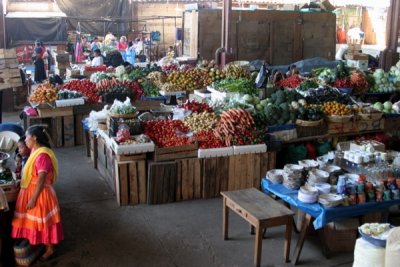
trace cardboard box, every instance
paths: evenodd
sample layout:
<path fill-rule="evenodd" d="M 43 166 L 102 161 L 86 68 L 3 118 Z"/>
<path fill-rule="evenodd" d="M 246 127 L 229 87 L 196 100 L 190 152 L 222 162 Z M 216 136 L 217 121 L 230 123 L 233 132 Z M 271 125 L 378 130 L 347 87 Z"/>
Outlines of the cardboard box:
<path fill-rule="evenodd" d="M 360 120 L 358 123 L 358 131 L 363 132 L 361 131 L 366 131 L 383 130 L 385 125 L 385 119 L 383 118 L 376 120 Z"/>
<path fill-rule="evenodd" d="M 357 68 L 361 70 L 366 71 L 368 70 L 368 60 L 347 60 L 347 64 L 348 66 Z"/>
<path fill-rule="evenodd" d="M 340 123 L 328 122 L 328 134 L 335 134 L 348 133 L 357 132 L 358 130 L 358 123 L 355 121 L 348 121 L 350 122 Z"/>
<path fill-rule="evenodd" d="M 346 60 L 368 60 L 368 55 L 364 54 L 346 54 L 345 57 Z"/>
<path fill-rule="evenodd" d="M 363 146 L 369 144 L 370 144 L 374 147 L 375 151 L 379 151 L 384 152 L 385 150 L 385 145 L 382 143 L 378 142 L 374 140 L 368 140 L 364 141 L 352 141 L 350 144 L 350 150 L 354 151 L 358 151 L 363 150 L 362 147 Z"/>
<path fill-rule="evenodd" d="M 352 218 L 348 219 L 342 220 L 336 222 L 332 222 L 326 225 L 323 230 L 324 232 L 324 240 L 325 244 L 330 251 L 335 252 L 350 252 L 354 251 L 355 244 L 357 237 L 357 229 L 359 225 L 358 218 Z"/>

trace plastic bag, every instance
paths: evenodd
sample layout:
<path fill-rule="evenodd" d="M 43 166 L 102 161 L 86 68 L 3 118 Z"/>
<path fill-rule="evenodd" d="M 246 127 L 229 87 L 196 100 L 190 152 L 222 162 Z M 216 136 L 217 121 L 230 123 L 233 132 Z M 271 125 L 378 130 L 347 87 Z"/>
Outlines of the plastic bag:
<path fill-rule="evenodd" d="M 257 89 L 258 88 L 266 87 L 265 86 L 268 80 L 268 75 L 269 77 L 270 72 L 267 68 L 266 64 L 263 64 L 257 76 L 255 81 Z"/>
<path fill-rule="evenodd" d="M 115 140 L 119 143 L 120 143 L 128 141 L 130 138 L 130 130 L 129 126 L 125 124 L 120 124 L 122 125 L 119 125 Z"/>

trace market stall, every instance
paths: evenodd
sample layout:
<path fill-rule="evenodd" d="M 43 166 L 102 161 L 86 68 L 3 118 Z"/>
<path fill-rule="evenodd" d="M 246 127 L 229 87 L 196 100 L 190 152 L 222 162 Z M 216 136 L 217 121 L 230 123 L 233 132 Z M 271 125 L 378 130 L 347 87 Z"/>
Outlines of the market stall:
<path fill-rule="evenodd" d="M 384 140 L 395 137 L 397 129 L 394 123 L 398 118 L 399 102 L 388 100 L 399 88 L 399 65 L 393 67 L 389 73 L 379 70 L 365 72 L 340 61 L 334 68 L 316 68 L 306 76 L 300 74 L 298 69 L 293 67 L 286 73 L 271 70 L 264 66 L 259 72 L 251 73 L 249 64 L 243 61 L 231 63 L 221 69 L 213 62 L 201 61 L 197 66 L 181 65 L 172 58 L 166 57 L 159 65 L 135 66 L 108 68 L 101 66 L 97 68 L 84 67 L 82 71 L 90 71 L 85 79 L 78 80 L 70 79 L 60 86 L 45 84 L 38 87 L 29 98 L 33 106 L 37 105 L 37 116 L 26 116 L 26 126 L 36 123 L 48 123 L 53 131 L 53 138 L 59 146 L 86 143 L 88 156 L 92 157 L 94 164 L 116 193 L 117 202 L 121 205 L 147 203 L 152 204 L 219 196 L 220 191 L 253 187 L 260 188 L 261 181 L 267 171 L 308 158 L 315 158 L 331 151 L 340 137 Z M 378 101 L 369 101 L 377 94 L 383 97 Z M 176 105 L 170 105 L 171 97 L 176 97 Z M 382 137 L 383 132 L 391 132 L 392 136 Z"/>

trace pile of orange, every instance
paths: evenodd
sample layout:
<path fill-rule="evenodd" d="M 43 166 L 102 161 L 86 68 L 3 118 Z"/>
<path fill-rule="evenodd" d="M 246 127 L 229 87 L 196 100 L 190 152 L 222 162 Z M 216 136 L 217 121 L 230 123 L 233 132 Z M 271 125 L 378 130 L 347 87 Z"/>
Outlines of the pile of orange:
<path fill-rule="evenodd" d="M 30 96 L 29 99 L 31 102 L 38 103 L 45 103 L 54 102 L 57 98 L 57 90 L 52 84 L 48 83 L 42 83 L 44 84 L 39 84 L 37 87 Z"/>
<path fill-rule="evenodd" d="M 339 103 L 335 101 L 329 101 L 331 102 L 327 102 L 322 105 L 322 110 L 326 115 L 330 116 L 337 115 L 335 116 L 340 116 L 351 115 L 352 113 L 352 109 L 343 104 Z"/>

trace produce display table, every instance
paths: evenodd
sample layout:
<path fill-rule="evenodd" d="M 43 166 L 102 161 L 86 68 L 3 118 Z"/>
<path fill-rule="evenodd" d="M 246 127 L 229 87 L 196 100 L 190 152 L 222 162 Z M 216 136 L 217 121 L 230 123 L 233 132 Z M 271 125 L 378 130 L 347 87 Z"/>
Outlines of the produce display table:
<path fill-rule="evenodd" d="M 255 247 L 254 262 L 257 267 L 260 266 L 261 260 L 262 242 L 264 229 L 275 226 L 286 225 L 284 252 L 285 261 L 288 262 L 289 260 L 292 226 L 292 216 L 295 214 L 291 210 L 254 188 L 241 190 L 220 192 L 223 197 L 223 234 L 224 240 L 228 239 L 228 229 L 229 209 L 233 210 L 236 213 L 252 225 L 256 229 Z"/>
<path fill-rule="evenodd" d="M 315 204 L 307 204 L 300 201 L 297 199 L 298 190 L 291 190 L 280 184 L 274 184 L 264 178 L 261 185 L 262 191 L 268 194 L 273 194 L 277 196 L 287 203 L 297 208 L 306 214 L 304 218 L 300 235 L 292 260 L 293 265 L 297 264 L 303 247 L 307 230 L 311 223 L 312 218 L 315 218 L 313 225 L 315 229 L 319 229 L 328 223 L 341 219 L 364 215 L 370 213 L 387 211 L 392 205 L 400 204 L 400 200 L 394 200 L 379 202 L 370 202 L 349 206 L 342 206 L 331 208 L 327 208 L 317 203 Z"/>
<path fill-rule="evenodd" d="M 100 136 L 89 131 L 90 141 L 90 149 L 92 157 L 98 170 L 105 178 L 107 182 L 116 194 L 118 205 L 133 205 L 141 203 L 157 204 L 196 199 L 218 197 L 221 191 L 236 190 L 254 187 L 259 188 L 261 183 L 261 179 L 268 170 L 275 168 L 276 152 L 256 153 L 205 158 L 192 157 L 188 158 L 170 158 L 166 161 L 158 162 L 154 161 L 154 152 L 134 154 L 117 155 L 110 139 L 105 132 L 100 131 Z"/>

